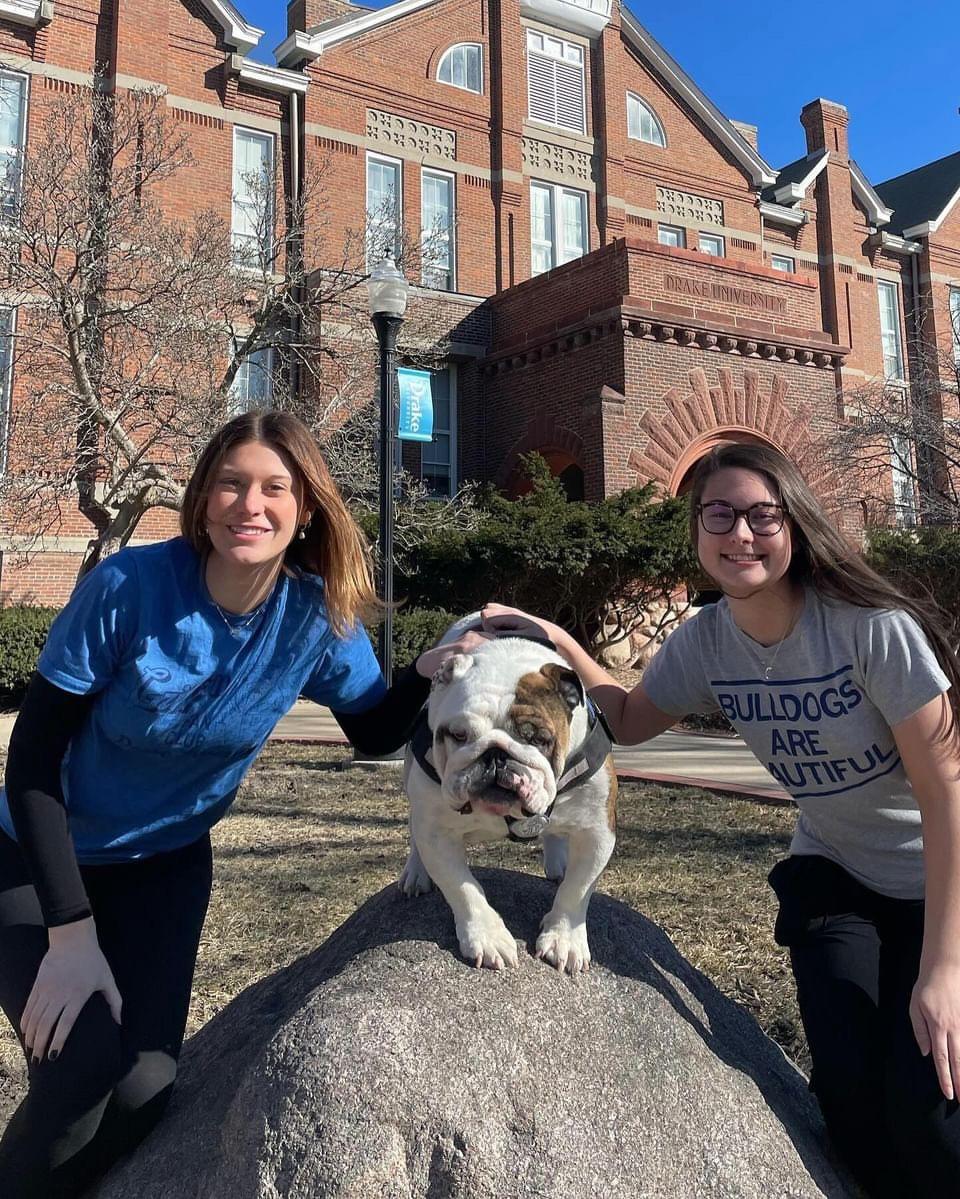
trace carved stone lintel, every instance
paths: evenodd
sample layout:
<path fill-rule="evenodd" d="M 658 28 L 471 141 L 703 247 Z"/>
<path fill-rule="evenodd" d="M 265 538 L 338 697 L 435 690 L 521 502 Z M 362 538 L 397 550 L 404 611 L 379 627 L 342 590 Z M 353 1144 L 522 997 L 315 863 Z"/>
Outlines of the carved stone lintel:
<path fill-rule="evenodd" d="M 366 136 L 370 139 L 398 149 L 414 151 L 425 156 L 454 161 L 456 157 L 456 135 L 454 131 L 376 109 L 367 109 Z"/>
<path fill-rule="evenodd" d="M 523 165 L 527 173 L 545 174 L 580 182 L 589 182 L 593 175 L 591 157 L 588 153 L 525 136 L 522 140 L 522 157 Z"/>

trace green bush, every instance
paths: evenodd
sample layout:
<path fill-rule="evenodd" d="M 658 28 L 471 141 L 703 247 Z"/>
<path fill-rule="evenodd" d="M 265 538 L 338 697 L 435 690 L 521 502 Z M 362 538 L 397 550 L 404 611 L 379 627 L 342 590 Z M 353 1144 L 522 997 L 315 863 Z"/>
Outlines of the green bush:
<path fill-rule="evenodd" d="M 954 636 L 960 635 L 960 530 L 943 527 L 927 527 L 914 530 L 874 530 L 868 534 L 867 558 L 871 566 L 892 581 L 906 593 L 919 599 L 935 601 L 951 621 Z"/>
<path fill-rule="evenodd" d="M 401 607 L 393 613 L 393 650 L 395 671 L 406 668 L 422 652 L 433 645 L 458 617 L 443 609 L 434 609 Z M 378 643 L 379 626 L 371 626 L 368 631 L 376 647 Z"/>
<path fill-rule="evenodd" d="M 17 707 L 31 675 L 36 668 L 38 658 L 57 610 L 50 608 L 16 606 L 0 609 L 0 708 Z"/>

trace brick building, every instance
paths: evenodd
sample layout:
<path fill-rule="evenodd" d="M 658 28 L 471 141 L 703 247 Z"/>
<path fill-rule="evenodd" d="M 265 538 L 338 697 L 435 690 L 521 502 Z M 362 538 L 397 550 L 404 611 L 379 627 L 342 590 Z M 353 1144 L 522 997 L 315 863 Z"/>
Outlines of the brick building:
<path fill-rule="evenodd" d="M 42 89 L 89 74 L 94 61 L 107 61 L 116 87 L 138 80 L 159 84 L 178 118 L 189 123 L 207 171 L 203 197 L 177 194 L 169 202 L 189 206 L 214 195 L 230 213 L 240 149 L 287 163 L 286 186 L 321 170 L 327 197 L 324 234 L 332 251 L 372 212 L 379 246 L 430 229 L 429 250 L 405 265 L 432 334 L 445 339 L 447 361 L 434 377 L 438 435 L 415 464 L 439 491 L 472 477 L 516 489 L 520 454 L 539 449 L 573 494 L 596 499 L 649 478 L 676 493 L 699 457 L 720 439 L 754 440 L 779 446 L 804 465 L 852 531 L 863 521 L 863 497 L 817 464 L 818 445 L 852 415 L 845 397 L 872 383 L 909 387 L 913 365 L 909 345 L 920 334 L 953 352 L 960 344 L 960 153 L 873 186 L 849 155 L 847 111 L 821 98 L 802 109 L 805 154 L 779 169 L 759 155 L 756 128 L 726 118 L 618 0 L 402 0 L 374 12 L 337 0 L 292 0 L 276 69 L 245 58 L 259 37 L 227 0 L 55 0 L 0 0 L 0 56 L 5 80 L 25 80 L 23 133 L 42 117 Z M 86 534 L 80 523 L 27 566 L 0 565 L 0 596 L 64 599 Z M 878 499 L 902 519 L 911 520 L 911 489 L 897 462 L 908 446 L 892 446 L 889 492 Z M 4 404 L 17 405 L 16 378 L 8 380 Z M 163 522 L 147 521 L 139 533 L 160 536 Z"/>

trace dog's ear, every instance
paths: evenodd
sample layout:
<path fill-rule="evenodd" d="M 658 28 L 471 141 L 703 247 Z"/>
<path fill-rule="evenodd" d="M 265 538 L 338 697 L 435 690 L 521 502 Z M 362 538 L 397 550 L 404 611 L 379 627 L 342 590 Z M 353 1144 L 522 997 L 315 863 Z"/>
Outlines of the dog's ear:
<path fill-rule="evenodd" d="M 541 667 L 541 672 L 553 685 L 571 713 L 580 705 L 586 702 L 585 691 L 581 680 L 577 673 L 571 669 L 555 663 L 547 663 Z"/>
<path fill-rule="evenodd" d="M 445 660 L 433 675 L 432 687 L 443 687 L 463 677 L 475 663 L 472 655 L 464 654 L 453 654 Z"/>

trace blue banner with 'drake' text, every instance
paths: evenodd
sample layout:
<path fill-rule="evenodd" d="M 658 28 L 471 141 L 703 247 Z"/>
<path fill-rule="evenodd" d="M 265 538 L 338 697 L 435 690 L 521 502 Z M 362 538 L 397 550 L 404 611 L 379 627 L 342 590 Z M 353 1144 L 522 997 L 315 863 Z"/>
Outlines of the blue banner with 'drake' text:
<path fill-rule="evenodd" d="M 430 372 L 406 368 L 398 368 L 398 379 L 399 401 L 399 424 L 397 436 L 401 440 L 409 440 L 430 442 L 433 438 L 433 408 Z"/>

